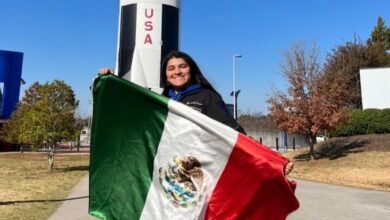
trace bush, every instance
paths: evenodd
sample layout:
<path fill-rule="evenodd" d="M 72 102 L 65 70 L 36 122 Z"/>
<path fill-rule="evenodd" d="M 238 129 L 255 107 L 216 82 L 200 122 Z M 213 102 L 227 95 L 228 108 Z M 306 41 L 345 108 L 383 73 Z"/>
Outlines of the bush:
<path fill-rule="evenodd" d="M 355 110 L 357 109 L 349 111 L 350 118 L 348 121 L 341 123 L 337 125 L 335 130 L 330 133 L 331 138 L 332 137 L 349 136 L 363 134 L 373 134 L 390 133 L 390 109 L 385 109 L 381 110 L 377 109 Z"/>

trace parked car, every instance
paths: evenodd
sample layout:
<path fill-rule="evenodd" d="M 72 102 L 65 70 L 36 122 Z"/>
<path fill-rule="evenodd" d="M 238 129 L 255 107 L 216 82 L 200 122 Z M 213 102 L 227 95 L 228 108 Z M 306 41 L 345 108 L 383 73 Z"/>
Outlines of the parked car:
<path fill-rule="evenodd" d="M 316 138 L 316 142 L 318 143 L 324 141 L 328 140 L 326 139 L 328 138 L 324 135 L 317 135 Z"/>

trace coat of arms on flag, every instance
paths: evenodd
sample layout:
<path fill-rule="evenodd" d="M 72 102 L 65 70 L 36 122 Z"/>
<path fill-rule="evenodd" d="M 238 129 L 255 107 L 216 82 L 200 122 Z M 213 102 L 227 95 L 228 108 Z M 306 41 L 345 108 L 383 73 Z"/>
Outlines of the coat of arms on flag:
<path fill-rule="evenodd" d="M 205 188 L 203 183 L 205 179 L 201 166 L 200 162 L 196 158 L 191 156 L 183 157 L 179 157 L 175 156 L 172 161 L 168 163 L 165 167 L 159 167 L 159 180 L 163 189 L 165 196 L 175 208 L 179 207 L 188 208 L 195 207 L 203 200 Z"/>

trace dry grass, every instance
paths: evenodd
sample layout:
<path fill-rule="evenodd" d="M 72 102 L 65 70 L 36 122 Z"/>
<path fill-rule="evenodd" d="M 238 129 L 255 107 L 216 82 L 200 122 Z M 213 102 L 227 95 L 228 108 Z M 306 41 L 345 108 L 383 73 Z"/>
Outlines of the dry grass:
<path fill-rule="evenodd" d="M 0 154 L 0 219 L 47 219 L 50 215 L 61 203 L 64 198 L 66 198 L 73 186 L 79 182 L 81 178 L 87 174 L 89 163 L 89 156 L 73 155 L 64 155 L 56 154 L 55 159 L 54 170 L 51 174 L 47 172 L 47 155 L 40 153 L 16 153 L 14 154 Z"/>
<path fill-rule="evenodd" d="M 329 143 L 316 146 L 315 151 L 318 159 L 314 160 L 301 160 L 308 157 L 308 148 L 301 149 L 288 153 L 287 156 L 294 161 L 295 165 L 290 177 L 329 183 L 376 190 L 390 191 L 390 146 L 387 141 L 383 142 L 383 138 L 390 140 L 390 135 L 381 135 L 370 137 L 366 136 L 356 137 L 352 139 L 331 139 Z M 376 141 L 382 138 L 382 147 L 378 148 Z"/>

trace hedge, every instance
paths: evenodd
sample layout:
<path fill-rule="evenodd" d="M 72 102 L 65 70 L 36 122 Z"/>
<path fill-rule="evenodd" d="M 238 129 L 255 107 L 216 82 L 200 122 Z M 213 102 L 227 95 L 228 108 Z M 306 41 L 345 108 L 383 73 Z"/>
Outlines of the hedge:
<path fill-rule="evenodd" d="M 376 109 L 355 110 L 357 109 L 349 111 L 350 116 L 349 120 L 340 124 L 336 126 L 335 130 L 330 133 L 330 136 L 333 137 L 348 136 L 366 134 L 375 134 L 390 133 L 390 109 L 382 109 L 384 110 Z"/>

